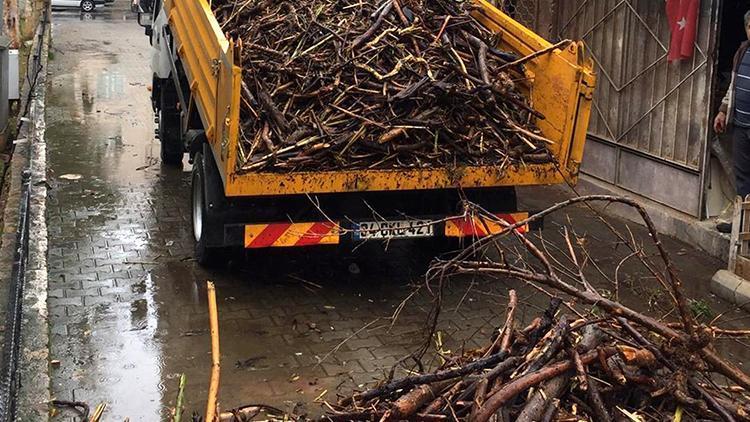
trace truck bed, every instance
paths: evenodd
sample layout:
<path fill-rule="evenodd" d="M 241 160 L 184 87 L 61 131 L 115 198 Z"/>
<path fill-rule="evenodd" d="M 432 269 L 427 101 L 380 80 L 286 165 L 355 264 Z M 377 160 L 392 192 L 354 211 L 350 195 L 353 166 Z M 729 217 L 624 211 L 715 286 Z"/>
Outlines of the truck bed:
<path fill-rule="evenodd" d="M 528 84 L 524 87 L 534 108 L 546 117 L 537 123 L 544 136 L 555 143 L 549 147 L 558 163 L 517 165 L 502 169 L 498 166 L 421 169 L 356 170 L 318 172 L 271 173 L 239 171 L 238 156 L 241 71 L 241 47 L 225 37 L 208 4 L 203 0 L 169 0 L 165 2 L 179 57 L 182 62 L 192 96 L 191 107 L 196 107 L 201 119 L 224 185 L 226 196 L 235 197 L 378 191 L 421 190 L 452 188 L 515 186 L 575 182 L 583 152 L 595 81 L 591 63 L 583 60 L 583 43 L 569 43 L 562 49 L 555 49 L 524 64 Z M 498 48 L 524 56 L 553 48 L 551 44 L 483 0 L 474 0 L 480 7 L 475 16 L 486 27 L 501 34 Z"/>

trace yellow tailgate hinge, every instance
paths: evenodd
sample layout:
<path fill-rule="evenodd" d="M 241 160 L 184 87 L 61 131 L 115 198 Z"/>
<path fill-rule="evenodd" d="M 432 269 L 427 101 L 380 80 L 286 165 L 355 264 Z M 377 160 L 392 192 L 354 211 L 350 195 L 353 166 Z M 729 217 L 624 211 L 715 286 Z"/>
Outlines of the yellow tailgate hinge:
<path fill-rule="evenodd" d="M 595 88 L 589 86 L 584 83 L 582 86 L 581 91 L 581 95 L 587 100 L 592 100 L 594 96 Z"/>
<path fill-rule="evenodd" d="M 572 177 L 576 177 L 579 175 L 580 167 L 580 162 L 576 160 L 569 160 L 568 165 L 568 169 Z"/>
<path fill-rule="evenodd" d="M 217 58 L 211 60 L 211 72 L 213 76 L 217 76 L 219 72 L 220 66 L 221 61 Z"/>
<path fill-rule="evenodd" d="M 595 78 L 589 73 L 583 70 L 579 70 L 579 74 L 582 76 L 580 80 L 581 91 L 581 95 L 588 100 L 593 100 L 596 85 Z"/>
<path fill-rule="evenodd" d="M 224 121 L 224 127 L 222 131 L 221 152 L 222 160 L 225 162 L 228 156 L 229 136 L 229 130 L 231 123 L 230 115 L 231 107 L 227 105 Z"/>

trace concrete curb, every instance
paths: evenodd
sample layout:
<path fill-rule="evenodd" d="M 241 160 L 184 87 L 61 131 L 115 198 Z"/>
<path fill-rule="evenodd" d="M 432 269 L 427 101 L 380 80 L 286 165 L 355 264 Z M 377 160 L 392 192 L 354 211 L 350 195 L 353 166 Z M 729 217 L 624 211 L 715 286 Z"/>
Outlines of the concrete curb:
<path fill-rule="evenodd" d="M 697 247 L 714 257 L 726 262 L 729 255 L 730 236 L 717 232 L 713 221 L 700 221 L 690 216 L 618 188 L 606 185 L 593 178 L 582 175 L 577 188 L 580 194 L 609 194 L 626 196 L 637 199 L 649 214 L 659 232 Z M 622 218 L 642 224 L 642 220 L 635 210 L 629 207 L 614 205 L 607 208 L 607 213 Z"/>
<path fill-rule="evenodd" d="M 49 45 L 51 36 L 50 25 L 46 24 L 40 30 L 44 32 L 41 38 L 42 45 L 39 60 L 41 68 L 34 85 L 29 106 L 28 120 L 19 135 L 26 138 L 28 161 L 14 159 L 14 167 L 27 166 L 30 173 L 29 233 L 28 258 L 26 270 L 26 281 L 23 288 L 20 343 L 19 348 L 18 377 L 19 381 L 16 406 L 16 420 L 25 421 L 41 421 L 49 419 L 49 403 L 51 399 L 49 369 L 49 328 L 47 306 L 48 279 L 47 274 L 47 241 L 46 208 L 47 195 L 46 172 L 45 109 L 46 77 Z"/>
<path fill-rule="evenodd" d="M 747 311 L 750 311 L 750 282 L 727 270 L 718 270 L 712 278 L 710 286 L 711 292 L 724 299 L 738 306 Z"/>

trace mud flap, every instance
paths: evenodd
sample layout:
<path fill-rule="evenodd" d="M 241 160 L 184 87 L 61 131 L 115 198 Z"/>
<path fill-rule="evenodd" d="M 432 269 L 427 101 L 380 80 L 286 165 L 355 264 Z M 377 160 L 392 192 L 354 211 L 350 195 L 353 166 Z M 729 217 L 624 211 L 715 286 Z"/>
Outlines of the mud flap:
<path fill-rule="evenodd" d="M 207 245 L 219 247 L 225 246 L 224 235 L 224 226 L 226 223 L 226 212 L 228 208 L 228 202 L 224 194 L 224 188 L 210 147 L 207 143 L 203 143 L 202 154 L 199 156 L 202 161 L 203 171 L 203 184 L 204 200 L 206 204 L 205 215 L 206 220 L 210 229 L 203 234 Z"/>

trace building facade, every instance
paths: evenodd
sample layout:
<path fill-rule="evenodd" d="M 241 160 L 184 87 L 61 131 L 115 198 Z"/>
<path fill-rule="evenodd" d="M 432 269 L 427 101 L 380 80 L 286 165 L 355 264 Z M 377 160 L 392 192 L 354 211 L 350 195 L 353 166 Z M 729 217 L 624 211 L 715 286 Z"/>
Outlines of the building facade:
<path fill-rule="evenodd" d="M 598 79 L 582 172 L 601 182 L 647 198 L 693 217 L 702 219 L 719 215 L 731 193 L 731 168 L 712 158 L 712 141 L 726 147 L 730 143 L 718 140 L 712 129 L 713 116 L 726 86 L 731 57 L 744 36 L 742 17 L 750 2 L 701 0 L 698 34 L 692 59 L 674 63 L 667 61 L 670 35 L 664 1 L 646 0 L 505 0 L 498 3 L 507 13 L 552 41 L 568 38 L 584 41 L 587 55 L 595 62 Z"/>

